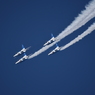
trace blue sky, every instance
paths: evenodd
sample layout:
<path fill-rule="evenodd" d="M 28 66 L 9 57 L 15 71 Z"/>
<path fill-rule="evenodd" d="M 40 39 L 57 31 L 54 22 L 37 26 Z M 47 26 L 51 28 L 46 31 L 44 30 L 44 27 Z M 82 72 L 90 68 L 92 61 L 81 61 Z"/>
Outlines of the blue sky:
<path fill-rule="evenodd" d="M 35 52 L 41 48 L 46 41 L 50 39 L 50 34 L 53 33 L 55 37 L 56 36 L 68 26 L 81 11 L 81 10 L 85 9 L 85 5 L 91 0 L 35 0 L 2 0 L 0 2 L 0 12 L 1 16 L 0 21 L 0 40 L 1 44 L 0 49 L 1 53 L 0 72 L 0 95 L 95 95 L 95 73 L 94 75 L 95 69 L 95 62 L 94 58 L 95 54 L 95 46 L 94 42 L 95 38 L 94 35 L 95 35 L 94 31 L 89 35 L 87 36 L 82 40 L 63 51 L 57 53 L 51 56 L 46 55 L 51 51 L 51 50 L 55 48 L 55 46 L 52 47 L 38 56 L 31 59 L 15 65 L 15 62 L 20 59 L 23 55 L 20 56 L 16 58 L 13 58 L 13 55 L 21 49 L 21 45 L 24 44 L 25 47 L 31 46 L 31 49 L 27 51 L 27 55 Z M 62 40 L 57 44 L 60 46 L 62 46 L 66 44 L 83 32 L 95 21 L 95 18 L 94 18 L 90 21 L 84 26 L 77 30 L 73 33 Z"/>

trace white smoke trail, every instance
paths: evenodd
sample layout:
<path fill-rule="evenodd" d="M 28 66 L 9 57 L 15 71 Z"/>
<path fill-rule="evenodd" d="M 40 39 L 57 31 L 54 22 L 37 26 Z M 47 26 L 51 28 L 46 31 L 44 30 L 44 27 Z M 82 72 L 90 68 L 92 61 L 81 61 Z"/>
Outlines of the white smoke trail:
<path fill-rule="evenodd" d="M 77 36 L 79 37 L 77 37 L 73 40 L 64 46 L 60 47 L 60 51 L 61 51 L 69 47 L 75 43 L 82 39 L 86 36 L 92 32 L 93 32 L 94 29 L 95 31 L 95 23 L 93 23 L 87 30 L 80 35 Z"/>
<path fill-rule="evenodd" d="M 57 42 L 59 42 L 59 41 L 67 36 L 72 33 L 76 30 L 84 25 L 90 20 L 95 17 L 95 0 L 93 0 L 85 7 L 86 9 L 85 10 L 81 12 L 82 13 L 77 16 L 79 17 L 76 17 L 74 21 L 63 31 L 55 38 L 56 40 L 56 41 L 47 46 L 44 47 L 39 50 L 30 56 L 29 55 L 29 59 L 30 59 L 40 54 L 45 51 L 51 47 Z"/>
<path fill-rule="evenodd" d="M 62 39 L 68 35 L 72 33 L 76 30 L 83 26 L 84 25 L 90 20 L 95 17 L 95 0 L 93 0 L 93 1 L 89 3 L 86 7 L 87 8 L 80 13 L 82 14 L 79 14 L 79 16 L 75 18 L 75 20 L 62 32 L 55 38 L 60 39 Z M 64 36 L 63 37 L 63 35 L 64 35 Z"/>

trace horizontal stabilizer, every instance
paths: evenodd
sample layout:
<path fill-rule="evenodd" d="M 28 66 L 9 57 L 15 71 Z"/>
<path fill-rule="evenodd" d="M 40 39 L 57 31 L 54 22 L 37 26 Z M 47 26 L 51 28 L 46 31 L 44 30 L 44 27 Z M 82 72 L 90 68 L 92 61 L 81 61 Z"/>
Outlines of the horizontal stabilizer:
<path fill-rule="evenodd" d="M 22 43 L 22 48 L 25 48 L 23 44 Z"/>

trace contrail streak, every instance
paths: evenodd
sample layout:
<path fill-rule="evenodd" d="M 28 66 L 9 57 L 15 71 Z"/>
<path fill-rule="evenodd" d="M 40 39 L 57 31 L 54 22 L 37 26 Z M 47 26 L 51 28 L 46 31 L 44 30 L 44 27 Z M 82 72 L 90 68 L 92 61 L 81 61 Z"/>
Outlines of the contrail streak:
<path fill-rule="evenodd" d="M 87 8 L 85 10 L 80 13 L 82 14 L 79 14 L 79 16 L 75 18 L 75 20 L 63 31 L 56 37 L 56 39 L 60 39 L 60 40 L 67 36 L 68 35 L 72 33 L 76 30 L 83 26 L 84 25 L 90 20 L 95 17 L 95 0 L 94 0 L 88 4 L 85 8 Z"/>
<path fill-rule="evenodd" d="M 64 46 L 60 47 L 60 51 L 61 51 L 69 47 L 75 43 L 82 39 L 86 36 L 92 32 L 93 32 L 94 29 L 95 31 L 95 23 L 93 23 L 87 30 L 80 35 L 77 36 L 79 37 L 77 37 L 73 40 Z"/>
<path fill-rule="evenodd" d="M 81 14 L 78 15 L 78 17 L 76 17 L 74 21 L 63 31 L 55 38 L 56 40 L 56 41 L 47 46 L 43 47 L 39 50 L 37 51 L 33 54 L 29 56 L 29 60 L 30 59 L 40 54 L 45 51 L 51 47 L 57 42 L 59 42 L 59 41 L 67 36 L 72 33 L 76 30 L 83 26 L 84 25 L 90 20 L 95 17 L 95 0 L 93 0 L 84 8 L 86 9 L 82 11 Z"/>

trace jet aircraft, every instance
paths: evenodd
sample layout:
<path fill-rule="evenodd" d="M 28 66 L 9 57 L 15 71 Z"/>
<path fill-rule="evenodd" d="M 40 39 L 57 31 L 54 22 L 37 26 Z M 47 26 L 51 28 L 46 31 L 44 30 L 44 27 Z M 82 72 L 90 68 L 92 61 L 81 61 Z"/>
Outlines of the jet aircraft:
<path fill-rule="evenodd" d="M 15 63 L 16 64 L 17 64 L 29 58 L 28 57 L 24 52 L 24 56 Z"/>
<path fill-rule="evenodd" d="M 56 48 L 49 53 L 48 55 L 54 54 L 56 52 L 60 50 L 60 48 L 56 42 Z"/>
<path fill-rule="evenodd" d="M 51 37 L 53 37 L 42 46 L 45 46 L 55 41 L 55 39 L 52 33 L 51 32 Z"/>
<path fill-rule="evenodd" d="M 13 57 L 15 57 L 25 52 L 29 49 L 30 49 L 31 46 L 27 48 L 24 47 L 24 45 L 22 45 L 22 50 L 16 53 Z"/>

